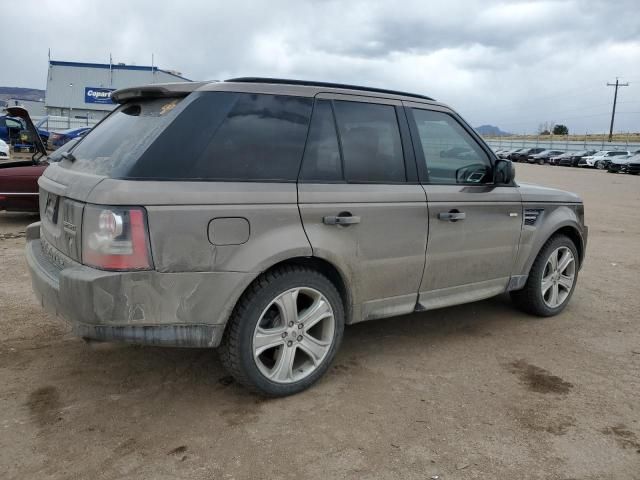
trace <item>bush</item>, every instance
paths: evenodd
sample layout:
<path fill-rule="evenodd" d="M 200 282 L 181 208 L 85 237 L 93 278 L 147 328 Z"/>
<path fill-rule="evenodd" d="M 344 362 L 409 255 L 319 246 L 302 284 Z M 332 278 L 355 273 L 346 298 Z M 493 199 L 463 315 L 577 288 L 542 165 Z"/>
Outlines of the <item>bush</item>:
<path fill-rule="evenodd" d="M 568 135 L 569 133 L 568 127 L 564 125 L 560 124 L 554 126 L 553 130 L 553 134 L 556 135 Z"/>

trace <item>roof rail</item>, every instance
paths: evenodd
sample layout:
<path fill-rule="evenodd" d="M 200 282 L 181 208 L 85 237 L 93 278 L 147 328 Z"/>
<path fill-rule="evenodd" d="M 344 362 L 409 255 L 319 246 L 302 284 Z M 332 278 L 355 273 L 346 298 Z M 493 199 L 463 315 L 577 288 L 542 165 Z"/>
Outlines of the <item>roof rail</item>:
<path fill-rule="evenodd" d="M 354 85 L 314 81 L 261 77 L 239 77 L 225 80 L 227 82 L 256 83 L 284 84 L 293 85 L 314 86 L 321 87 L 346 89 L 396 95 L 405 96 L 435 101 L 433 98 L 423 95 L 392 90 Z"/>

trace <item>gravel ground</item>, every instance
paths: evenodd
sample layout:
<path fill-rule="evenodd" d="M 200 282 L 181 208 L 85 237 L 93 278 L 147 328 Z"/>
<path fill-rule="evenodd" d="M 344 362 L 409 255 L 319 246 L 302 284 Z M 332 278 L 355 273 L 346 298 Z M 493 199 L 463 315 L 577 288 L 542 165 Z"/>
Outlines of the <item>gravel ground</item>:
<path fill-rule="evenodd" d="M 587 258 L 572 302 L 561 316 L 543 320 L 514 311 L 506 296 L 462 306 L 347 327 L 343 346 L 328 375 L 309 391 L 286 399 L 264 400 L 247 393 L 227 377 L 213 351 L 147 348 L 117 345 L 91 347 L 71 336 L 63 320 L 44 314 L 32 295 L 23 253 L 25 226 L 36 219 L 32 216 L 0 214 L 0 470 L 2 479 L 219 479 L 300 478 L 489 479 L 640 479 L 640 256 L 640 177 L 566 168 L 517 164 L 518 179 L 576 191 L 585 199 L 590 235 Z"/>

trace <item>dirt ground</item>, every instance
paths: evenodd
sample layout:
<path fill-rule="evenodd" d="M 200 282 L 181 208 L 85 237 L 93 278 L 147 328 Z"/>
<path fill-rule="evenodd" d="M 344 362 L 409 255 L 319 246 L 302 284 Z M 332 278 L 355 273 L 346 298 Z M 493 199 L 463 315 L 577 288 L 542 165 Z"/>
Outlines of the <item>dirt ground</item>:
<path fill-rule="evenodd" d="M 590 235 L 587 258 L 574 297 L 563 315 L 542 320 L 514 311 L 506 296 L 468 305 L 347 327 L 344 343 L 328 375 L 313 388 L 294 397 L 267 401 L 245 392 L 227 377 L 213 351 L 203 350 L 145 348 L 119 345 L 92 347 L 71 335 L 63 320 L 44 314 L 32 295 L 23 253 L 25 226 L 36 219 L 32 216 L 0 214 L 0 473 L 1 479 L 324 479 L 328 478 L 389 479 L 640 479 L 640 177 L 568 168 L 517 164 L 517 178 L 579 192 L 585 200 Z"/>

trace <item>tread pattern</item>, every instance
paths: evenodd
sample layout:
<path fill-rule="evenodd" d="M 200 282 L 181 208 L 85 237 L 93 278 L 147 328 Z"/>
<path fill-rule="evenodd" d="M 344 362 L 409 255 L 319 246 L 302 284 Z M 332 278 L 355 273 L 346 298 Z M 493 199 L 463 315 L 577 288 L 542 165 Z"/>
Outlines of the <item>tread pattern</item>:
<path fill-rule="evenodd" d="M 309 267 L 285 265 L 262 274 L 250 285 L 236 305 L 228 321 L 221 344 L 218 348 L 218 353 L 223 366 L 234 378 L 240 384 L 252 392 L 265 396 L 280 396 L 275 394 L 270 394 L 257 387 L 247 374 L 241 363 L 241 334 L 240 330 L 242 322 L 246 321 L 250 313 L 250 304 L 253 299 L 272 284 L 287 276 L 298 273 L 321 277 L 333 287 L 337 298 L 341 298 L 333 283 L 325 275 Z"/>

